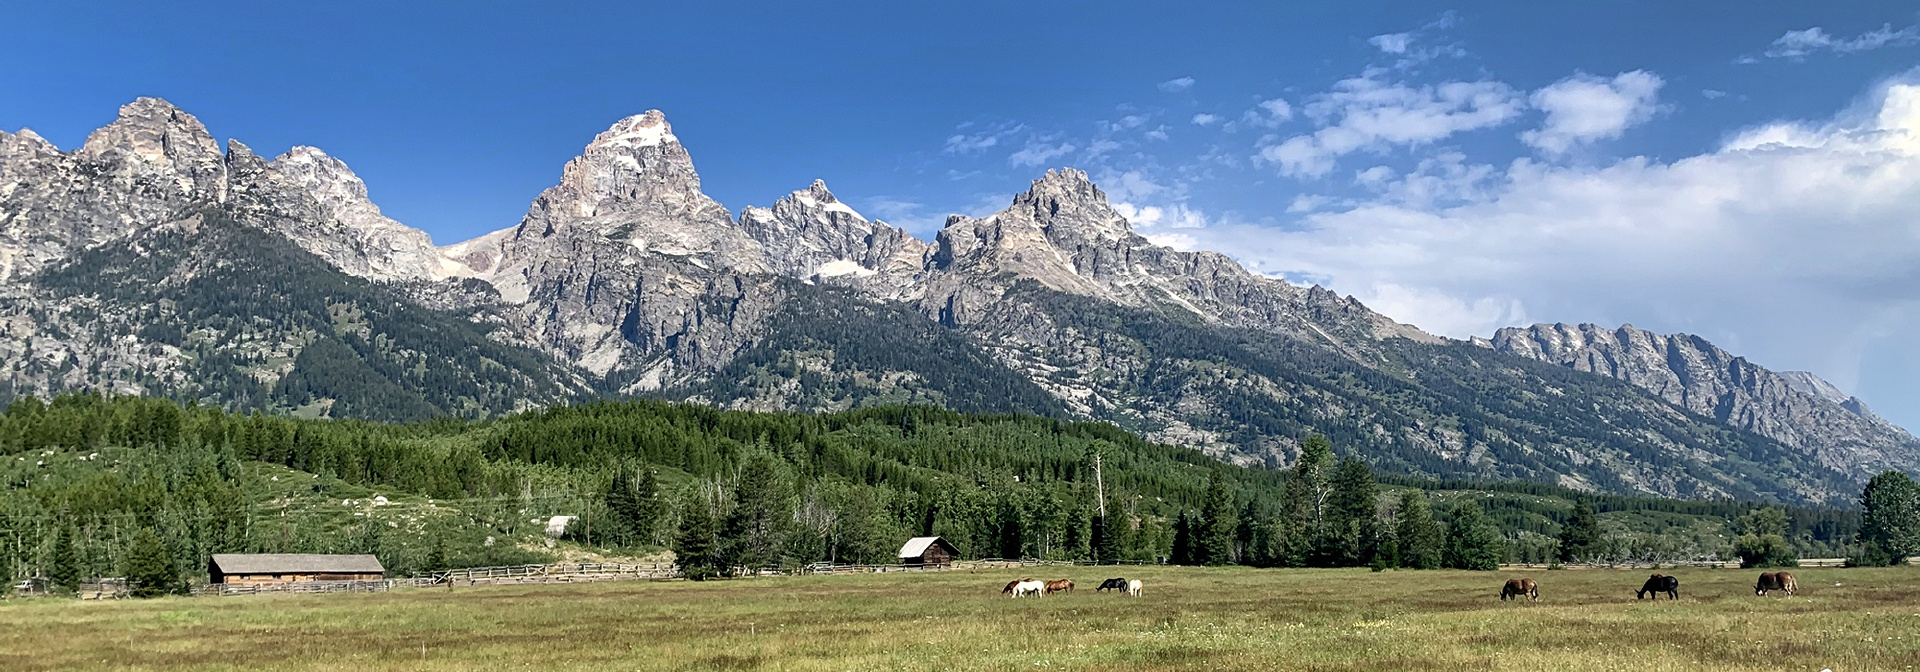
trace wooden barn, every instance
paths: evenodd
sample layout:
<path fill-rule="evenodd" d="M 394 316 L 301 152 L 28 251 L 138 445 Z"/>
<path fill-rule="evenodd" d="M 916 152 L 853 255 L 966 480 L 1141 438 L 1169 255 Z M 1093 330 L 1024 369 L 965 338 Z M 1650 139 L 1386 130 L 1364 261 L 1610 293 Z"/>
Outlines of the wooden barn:
<path fill-rule="evenodd" d="M 208 569 L 211 584 L 226 584 L 286 583 L 308 581 L 378 581 L 384 578 L 385 569 L 375 555 L 279 554 L 213 554 Z"/>
<path fill-rule="evenodd" d="M 925 566 L 948 566 L 959 554 L 956 547 L 942 538 L 937 536 L 911 538 L 900 549 L 898 555 L 901 564 Z"/>

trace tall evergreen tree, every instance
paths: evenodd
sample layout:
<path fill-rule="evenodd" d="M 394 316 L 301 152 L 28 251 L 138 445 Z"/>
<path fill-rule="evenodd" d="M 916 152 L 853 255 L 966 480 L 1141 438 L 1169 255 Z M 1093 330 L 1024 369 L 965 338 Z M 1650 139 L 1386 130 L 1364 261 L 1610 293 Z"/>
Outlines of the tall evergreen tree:
<path fill-rule="evenodd" d="M 133 597 L 148 598 L 184 592 L 185 584 L 175 563 L 172 551 L 158 534 L 149 528 L 142 527 L 134 536 L 124 559 L 124 573 L 130 584 Z"/>
<path fill-rule="evenodd" d="M 51 590 L 65 593 L 77 590 L 81 577 L 81 570 L 75 541 L 76 532 L 71 523 L 57 524 L 57 531 L 49 562 L 47 575 Z"/>
<path fill-rule="evenodd" d="M 792 521 L 792 505 L 788 483 L 779 463 L 771 454 L 757 452 L 743 460 L 734 489 L 733 505 L 722 522 L 722 552 L 728 566 L 739 566 L 751 569 L 779 563 L 785 534 Z"/>
<path fill-rule="evenodd" d="M 1434 569 L 1442 567 L 1445 531 L 1434 519 L 1427 499 L 1421 490 L 1410 489 L 1402 493 L 1398 516 L 1397 540 L 1402 566 L 1417 569 Z"/>
<path fill-rule="evenodd" d="M 1497 528 L 1486 516 L 1480 504 L 1474 501 L 1467 500 L 1459 502 L 1450 509 L 1450 520 L 1447 527 L 1445 550 L 1445 565 L 1451 568 L 1484 571 L 1496 571 L 1505 554 L 1504 542 Z"/>
<path fill-rule="evenodd" d="M 1378 489 L 1370 468 L 1361 460 L 1350 457 L 1340 461 L 1331 483 L 1331 523 L 1329 527 L 1336 546 L 1332 554 L 1340 564 L 1351 566 L 1367 565 L 1373 562 L 1381 542 L 1378 520 Z"/>
<path fill-rule="evenodd" d="M 1092 518 L 1090 524 L 1091 548 L 1092 560 L 1097 564 L 1111 563 L 1117 560 L 1116 553 L 1116 546 L 1112 537 L 1108 534 L 1107 529 L 1106 517 L 1096 514 Z"/>
<path fill-rule="evenodd" d="M 1187 512 L 1181 511 L 1175 524 L 1169 561 L 1172 565 L 1196 565 L 1193 539 L 1193 522 Z"/>
<path fill-rule="evenodd" d="M 1920 555 L 1920 485 L 1905 473 L 1889 470 L 1872 478 L 1864 488 L 1860 500 L 1862 510 L 1862 524 L 1857 538 L 1866 548 L 1869 559 L 1877 563 L 1904 564 L 1909 556 Z"/>
<path fill-rule="evenodd" d="M 665 506 L 661 499 L 657 472 L 650 466 L 640 468 L 638 481 L 634 484 L 634 499 L 633 520 L 636 543 L 646 545 L 658 543 L 657 531 Z"/>
<path fill-rule="evenodd" d="M 1586 498 L 1578 499 L 1559 534 L 1559 560 L 1563 562 L 1574 562 L 1588 559 L 1596 542 L 1600 536 L 1598 518 L 1590 502 Z"/>
<path fill-rule="evenodd" d="M 632 469 L 629 465 L 621 464 L 614 467 L 612 476 L 604 496 L 608 516 L 605 522 L 605 535 L 619 545 L 632 545 L 638 536 L 640 511 L 636 488 L 630 476 Z"/>
<path fill-rule="evenodd" d="M 1290 564 L 1321 566 L 1332 564 L 1331 557 L 1338 554 L 1336 543 L 1329 538 L 1326 512 L 1331 494 L 1330 472 L 1334 465 L 1331 442 L 1323 436 L 1315 434 L 1301 441 L 1299 458 L 1290 473 L 1283 495 L 1284 520 L 1286 524 Z"/>
<path fill-rule="evenodd" d="M 718 526 L 706 498 L 696 491 L 685 505 L 682 513 L 674 550 L 678 567 L 682 575 L 689 580 L 701 581 L 722 576 L 728 568 L 718 549 Z"/>
<path fill-rule="evenodd" d="M 1215 470 L 1210 477 L 1201 513 L 1197 538 L 1194 544 L 1195 564 L 1216 565 L 1231 564 L 1235 562 L 1234 547 L 1238 522 L 1232 496 L 1220 471 Z"/>

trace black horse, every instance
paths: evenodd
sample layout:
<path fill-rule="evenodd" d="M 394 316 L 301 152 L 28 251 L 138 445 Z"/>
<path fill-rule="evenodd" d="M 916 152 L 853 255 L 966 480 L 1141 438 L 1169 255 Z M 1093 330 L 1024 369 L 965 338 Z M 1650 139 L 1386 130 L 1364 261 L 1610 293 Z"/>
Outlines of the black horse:
<path fill-rule="evenodd" d="M 1104 581 L 1095 591 L 1100 592 L 1108 590 L 1117 590 L 1123 592 L 1127 590 L 1128 583 L 1126 579 L 1122 578 L 1112 578 Z"/>
<path fill-rule="evenodd" d="M 1636 599 L 1642 599 L 1650 596 L 1657 601 L 1659 593 L 1665 593 L 1672 599 L 1677 599 L 1679 582 L 1677 577 L 1664 575 L 1655 573 L 1651 576 L 1636 593 Z"/>

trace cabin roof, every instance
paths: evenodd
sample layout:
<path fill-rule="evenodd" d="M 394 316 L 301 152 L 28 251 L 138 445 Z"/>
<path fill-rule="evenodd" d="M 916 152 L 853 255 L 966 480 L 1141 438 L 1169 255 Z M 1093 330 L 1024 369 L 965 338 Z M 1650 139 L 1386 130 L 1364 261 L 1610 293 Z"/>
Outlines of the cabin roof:
<path fill-rule="evenodd" d="M 903 559 L 919 557 L 925 554 L 927 550 L 935 544 L 939 545 L 951 554 L 958 553 L 956 549 L 948 542 L 937 536 L 917 537 L 909 540 L 899 549 L 898 557 Z"/>
<path fill-rule="evenodd" d="M 224 574 L 300 574 L 317 573 L 360 574 L 385 573 L 384 568 L 375 555 L 286 554 L 214 554 L 211 559 L 213 566 Z"/>

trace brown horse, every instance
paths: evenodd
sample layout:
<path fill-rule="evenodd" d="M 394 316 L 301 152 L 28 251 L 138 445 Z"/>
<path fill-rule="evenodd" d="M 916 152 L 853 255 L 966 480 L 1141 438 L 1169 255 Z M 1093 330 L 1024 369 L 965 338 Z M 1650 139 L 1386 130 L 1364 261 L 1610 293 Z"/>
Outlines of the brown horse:
<path fill-rule="evenodd" d="M 1503 601 L 1510 599 L 1517 599 L 1522 596 L 1528 597 L 1532 601 L 1537 601 L 1538 597 L 1537 585 L 1533 579 L 1510 579 L 1505 584 L 1501 592 L 1501 597 Z"/>
<path fill-rule="evenodd" d="M 1651 595 L 1656 601 L 1659 594 L 1664 592 L 1672 599 L 1677 599 L 1679 582 L 1676 577 L 1655 573 L 1647 580 L 1636 594 L 1636 599 L 1641 599 Z"/>
<path fill-rule="evenodd" d="M 1071 592 L 1074 585 L 1072 581 L 1063 579 L 1064 580 L 1049 581 L 1045 583 L 1044 594 L 1050 594 L 1061 592 Z"/>
<path fill-rule="evenodd" d="M 1765 596 L 1771 591 L 1783 591 L 1790 597 L 1795 593 L 1797 586 L 1793 576 L 1788 572 L 1778 572 L 1776 573 L 1764 573 L 1760 575 L 1755 587 L 1756 595 Z"/>

